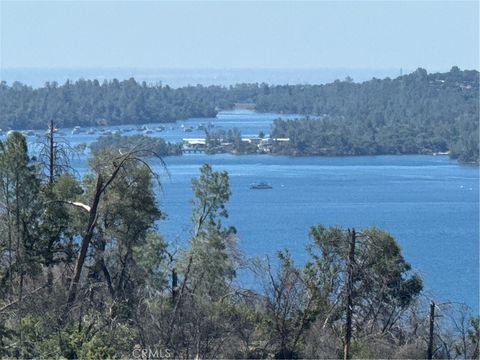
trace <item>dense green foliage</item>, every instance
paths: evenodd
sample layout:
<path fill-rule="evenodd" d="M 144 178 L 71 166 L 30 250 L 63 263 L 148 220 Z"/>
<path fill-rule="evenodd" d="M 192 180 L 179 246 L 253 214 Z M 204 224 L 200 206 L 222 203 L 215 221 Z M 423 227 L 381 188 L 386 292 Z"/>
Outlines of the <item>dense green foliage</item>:
<path fill-rule="evenodd" d="M 218 172 L 208 165 L 201 166 L 199 177 L 192 180 L 193 199 L 191 239 L 181 247 L 172 239 L 165 239 L 158 230 L 165 216 L 159 207 L 155 193 L 158 177 L 148 164 L 156 158 L 145 158 L 148 149 L 131 149 L 122 154 L 107 146 L 92 153 L 89 173 L 80 180 L 65 172 L 53 172 L 53 179 L 43 177 L 45 164 L 29 157 L 25 137 L 15 132 L 0 144 L 0 335 L 0 357 L 5 358 L 243 358 L 340 358 L 342 352 L 348 303 L 345 290 L 350 289 L 353 318 L 351 355 L 356 358 L 424 358 L 427 346 L 428 326 L 427 305 L 421 301 L 422 281 L 404 258 L 395 239 L 384 230 L 370 228 L 357 232 L 355 259 L 350 263 L 349 246 L 353 231 L 333 227 L 314 226 L 310 231 L 311 241 L 304 266 L 295 265 L 287 251 L 279 251 L 277 261 L 246 258 L 238 250 L 235 228 L 223 226 L 222 221 L 228 217 L 227 204 L 231 196 L 229 175 L 226 171 Z M 471 317 L 465 307 L 440 305 L 437 310 L 434 342 L 435 358 L 478 358 L 479 320 Z M 249 271 L 262 285 L 254 289 L 243 287 L 236 280 L 239 271 Z"/>
<path fill-rule="evenodd" d="M 124 152 L 134 148 L 147 148 L 151 152 L 158 156 L 181 155 L 182 153 L 182 144 L 180 143 L 175 144 L 167 143 L 164 139 L 151 137 L 143 135 L 137 135 L 125 136 L 118 134 L 101 135 L 95 142 L 90 145 L 92 152 L 97 153 L 104 151 L 108 149 L 115 151 Z"/>
<path fill-rule="evenodd" d="M 123 81 L 114 80 L 101 83 L 97 80 L 80 80 L 73 83 L 69 81 L 62 85 L 55 83 L 47 83 L 44 88 L 34 89 L 16 82 L 9 86 L 3 82 L 0 87 L 0 128 L 27 129 L 45 129 L 52 119 L 58 127 L 62 127 L 106 125 L 111 124 L 139 124 L 155 122 L 170 122 L 191 117 L 210 117 L 216 115 L 215 106 L 215 97 L 206 96 L 210 88 L 196 87 L 190 87 L 178 89 L 173 89 L 167 86 L 148 86 L 144 83 L 139 84 L 133 78 Z"/>
<path fill-rule="evenodd" d="M 478 162 L 479 157 L 478 140 L 479 136 L 478 129 L 479 112 L 478 71 L 463 71 L 453 68 L 448 74 L 427 74 L 425 70 L 419 69 L 415 72 L 395 79 L 374 80 L 361 84 L 346 82 L 337 82 L 320 87 L 306 87 L 304 92 L 316 94 L 303 99 L 311 99 L 288 109 L 303 113 L 320 115 L 320 118 L 297 121 L 276 121 L 272 131 L 273 137 L 289 137 L 291 142 L 279 144 L 273 152 L 294 155 L 360 155 L 383 154 L 413 154 L 451 151 L 451 156 L 465 162 Z M 270 110 L 279 111 L 284 109 L 280 105 Z M 300 97 L 292 93 L 292 100 Z"/>
<path fill-rule="evenodd" d="M 464 115 L 455 119 L 452 126 L 448 125 L 433 127 L 428 130 L 420 131 L 417 126 L 411 124 L 400 128 L 391 124 L 375 127 L 367 126 L 363 127 L 360 123 L 341 121 L 328 117 L 320 119 L 276 120 L 273 125 L 272 136 L 276 138 L 290 138 L 289 142 L 273 142 L 272 152 L 276 154 L 299 156 L 322 155 L 338 156 L 347 155 L 414 154 L 449 153 L 451 157 L 463 162 L 479 163 L 479 134 L 478 121 L 475 115 Z"/>
<path fill-rule="evenodd" d="M 318 155 L 409 154 L 414 153 L 451 152 L 451 156 L 465 162 L 478 162 L 479 75 L 478 71 L 461 71 L 455 66 L 450 72 L 429 74 L 424 69 L 393 79 L 375 79 L 362 83 L 355 83 L 348 79 L 324 85 L 294 85 L 272 86 L 264 84 L 242 84 L 226 88 L 217 86 L 204 87 L 200 86 L 173 89 L 166 86 L 150 86 L 144 83 L 140 84 L 133 80 L 104 82 L 100 84 L 97 80 L 80 80 L 74 83 L 68 82 L 63 85 L 48 83 L 42 88 L 36 89 L 17 83 L 10 85 L 2 83 L 0 87 L 0 128 L 9 129 L 45 128 L 52 118 L 60 127 L 89 126 L 101 124 L 133 124 L 153 122 L 166 122 L 193 117 L 214 117 L 219 109 L 232 108 L 236 102 L 254 104 L 257 111 L 298 114 L 313 117 L 301 123 L 278 121 L 272 131 L 279 137 L 291 136 L 295 141 L 275 149 L 276 153 L 295 155 Z"/>

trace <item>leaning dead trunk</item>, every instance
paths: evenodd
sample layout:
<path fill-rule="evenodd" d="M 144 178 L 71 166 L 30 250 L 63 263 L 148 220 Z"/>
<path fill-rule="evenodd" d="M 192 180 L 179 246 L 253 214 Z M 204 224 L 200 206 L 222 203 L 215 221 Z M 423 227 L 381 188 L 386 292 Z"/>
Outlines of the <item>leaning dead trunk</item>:
<path fill-rule="evenodd" d="M 121 156 L 113 161 L 114 167 L 113 171 L 105 182 L 101 174 L 98 175 L 96 185 L 95 191 L 91 207 L 80 203 L 72 202 L 68 202 L 69 204 L 83 208 L 89 212 L 89 217 L 85 233 L 82 239 L 80 249 L 75 266 L 74 275 L 71 281 L 68 293 L 67 301 L 64 312 L 63 311 L 62 321 L 65 320 L 72 306 L 76 299 L 78 286 L 90 243 L 92 239 L 97 222 L 98 215 L 97 212 L 100 200 L 102 195 L 105 191 L 115 179 L 127 161 L 136 161 L 145 164 L 152 173 L 154 172 L 148 166 L 140 157 L 136 156 L 147 151 L 143 149 L 134 148 L 126 154 L 121 154 Z"/>
<path fill-rule="evenodd" d="M 85 234 L 82 239 L 80 250 L 75 266 L 74 275 L 71 281 L 68 294 L 67 302 L 64 314 L 64 318 L 67 315 L 72 305 L 76 298 L 78 285 L 83 267 L 91 240 L 92 239 L 97 220 L 97 211 L 100 199 L 103 189 L 103 181 L 100 174 L 97 178 L 96 187 L 92 205 L 90 209 L 89 218 Z"/>

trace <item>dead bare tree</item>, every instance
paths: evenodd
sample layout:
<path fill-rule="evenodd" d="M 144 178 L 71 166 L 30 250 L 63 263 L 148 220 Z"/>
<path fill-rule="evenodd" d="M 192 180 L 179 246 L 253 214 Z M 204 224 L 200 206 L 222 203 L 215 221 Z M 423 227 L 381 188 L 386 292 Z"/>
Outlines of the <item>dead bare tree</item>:
<path fill-rule="evenodd" d="M 53 120 L 51 120 L 45 135 L 39 138 L 35 145 L 38 156 L 38 162 L 41 168 L 42 174 L 48 184 L 52 185 L 57 176 L 68 173 L 75 173 L 75 169 L 71 165 L 71 161 L 77 152 L 64 137 L 59 135 Z"/>

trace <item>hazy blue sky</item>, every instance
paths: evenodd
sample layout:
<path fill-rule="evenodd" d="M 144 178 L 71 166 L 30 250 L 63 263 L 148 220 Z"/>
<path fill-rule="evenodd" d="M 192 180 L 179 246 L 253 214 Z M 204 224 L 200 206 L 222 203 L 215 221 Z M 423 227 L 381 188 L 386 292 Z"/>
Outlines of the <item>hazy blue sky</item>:
<path fill-rule="evenodd" d="M 478 68 L 479 56 L 479 10 L 477 1 L 464 2 L 424 1 L 400 2 L 383 1 L 369 2 L 232 2 L 137 2 L 89 1 L 61 2 L 26 2 L 1 0 L 1 67 L 140 67 L 171 68 L 316 68 L 320 67 L 375 68 L 415 68 L 420 66 L 432 70 L 447 70 L 454 64 L 464 68 Z"/>

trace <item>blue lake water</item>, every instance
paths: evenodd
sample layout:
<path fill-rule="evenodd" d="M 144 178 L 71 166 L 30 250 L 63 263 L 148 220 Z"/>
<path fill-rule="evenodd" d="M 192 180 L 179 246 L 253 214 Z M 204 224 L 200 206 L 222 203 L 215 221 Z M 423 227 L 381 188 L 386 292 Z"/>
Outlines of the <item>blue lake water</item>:
<path fill-rule="evenodd" d="M 309 157 L 299 158 L 262 155 L 215 155 L 194 154 L 165 158 L 170 176 L 163 177 L 163 191 L 158 193 L 161 207 L 169 216 L 159 224 L 159 229 L 169 241 L 181 243 L 187 240 L 191 230 L 190 220 L 192 192 L 191 178 L 198 175 L 200 164 L 209 163 L 217 170 L 226 170 L 230 173 L 232 195 L 228 208 L 230 215 L 228 222 L 237 228 L 240 247 L 244 254 L 251 256 L 275 255 L 277 250 L 287 248 L 299 264 L 306 260 L 305 245 L 309 242 L 308 234 L 310 226 L 318 224 L 360 228 L 373 225 L 386 230 L 395 237 L 401 246 L 405 257 L 424 278 L 426 288 L 439 301 L 452 301 L 465 302 L 478 313 L 479 285 L 479 167 L 460 165 L 444 156 Z M 220 114 L 216 119 L 194 119 L 168 125 L 168 131 L 153 134 L 172 141 L 187 137 L 201 137 L 203 132 L 182 133 L 180 126 L 212 122 L 218 127 L 227 128 L 237 127 L 246 135 L 256 135 L 260 130 L 268 134 L 272 120 L 278 115 L 241 112 Z M 67 135 L 72 143 L 91 142 L 97 135 Z M 272 190 L 249 190 L 250 183 L 264 181 L 272 183 Z M 85 156 L 75 162 L 82 173 L 85 169 Z"/>
<path fill-rule="evenodd" d="M 273 256 L 278 249 L 287 248 L 299 263 L 304 261 L 309 228 L 316 224 L 361 228 L 368 226 L 377 226 L 390 232 L 400 243 L 405 257 L 424 278 L 426 287 L 441 301 L 463 301 L 478 310 L 479 252 L 479 203 L 478 168 L 459 165 L 445 157 L 419 156 L 337 157 L 318 157 L 298 158 L 265 156 L 203 155 L 167 158 L 167 163 L 171 178 L 165 180 L 164 191 L 161 196 L 162 206 L 170 217 L 160 225 L 161 231 L 170 239 L 184 239 L 188 237 L 191 192 L 190 187 L 192 177 L 198 175 L 198 166 L 206 161 L 219 170 L 227 170 L 231 177 L 232 197 L 228 207 L 230 214 L 229 222 L 237 228 L 241 248 L 245 254 L 261 256 L 267 254 Z M 249 190 L 249 184 L 257 181 L 266 181 L 274 185 L 272 190 Z"/>

